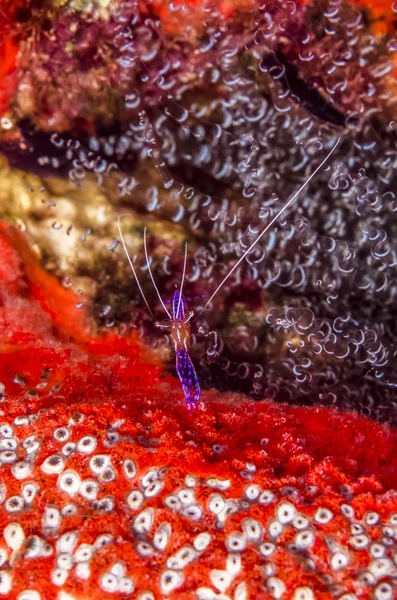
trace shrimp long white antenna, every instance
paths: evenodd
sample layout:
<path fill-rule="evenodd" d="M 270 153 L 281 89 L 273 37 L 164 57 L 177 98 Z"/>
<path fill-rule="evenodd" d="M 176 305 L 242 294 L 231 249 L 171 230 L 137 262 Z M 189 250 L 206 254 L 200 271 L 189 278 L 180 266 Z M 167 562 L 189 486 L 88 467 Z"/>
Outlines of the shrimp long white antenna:
<path fill-rule="evenodd" d="M 187 243 L 186 241 L 185 246 L 184 263 L 182 277 L 180 289 L 176 315 L 179 316 L 179 312 L 182 298 L 183 287 L 185 276 L 187 260 Z"/>
<path fill-rule="evenodd" d="M 144 294 L 141 286 L 136 272 L 131 259 L 129 255 L 127 247 L 124 238 L 121 228 L 121 223 L 120 223 L 122 215 L 118 215 L 118 228 L 123 247 L 131 269 L 137 284 L 140 292 L 148 310 L 153 319 L 155 318 L 153 313 Z"/>
<path fill-rule="evenodd" d="M 288 208 L 294 201 L 317 173 L 324 165 L 328 160 L 338 145 L 341 139 L 339 136 L 336 142 L 326 157 L 311 174 L 302 185 L 286 203 L 275 216 L 266 226 L 263 230 L 235 264 L 215 290 L 198 314 L 200 314 L 204 311 L 227 280 L 243 261 L 269 229 Z"/>
<path fill-rule="evenodd" d="M 172 320 L 172 317 L 170 313 L 166 307 L 162 299 L 159 291 L 153 277 L 151 270 L 150 263 L 147 250 L 146 237 L 146 226 L 144 229 L 144 249 L 147 266 L 148 270 L 153 286 L 164 309 L 166 313 L 170 320 Z"/>

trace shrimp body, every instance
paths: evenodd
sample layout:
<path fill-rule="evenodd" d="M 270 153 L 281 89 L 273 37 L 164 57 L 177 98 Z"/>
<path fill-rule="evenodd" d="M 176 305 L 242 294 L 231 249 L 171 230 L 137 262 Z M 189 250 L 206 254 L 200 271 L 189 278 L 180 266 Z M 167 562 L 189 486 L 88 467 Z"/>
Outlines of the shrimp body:
<path fill-rule="evenodd" d="M 147 267 L 154 288 L 167 317 L 167 323 L 155 323 L 158 327 L 168 329 L 174 348 L 176 359 L 176 370 L 181 383 L 186 402 L 189 409 L 197 403 L 200 397 L 200 387 L 195 369 L 189 355 L 189 350 L 191 337 L 190 328 L 190 320 L 193 316 L 193 312 L 187 313 L 187 306 L 183 294 L 183 286 L 186 272 L 187 250 L 187 242 L 185 246 L 185 252 L 182 278 L 180 289 L 176 289 L 173 296 L 171 313 L 167 308 L 162 299 L 152 274 L 146 244 L 146 227 L 144 233 L 144 248 Z M 283 213 L 295 200 L 306 186 L 327 161 L 338 145 L 341 139 L 339 138 L 326 157 L 317 167 L 300 187 L 259 234 L 253 242 L 229 271 L 207 301 L 199 314 L 209 306 L 213 299 L 231 275 L 245 259 L 264 235 Z M 118 228 L 126 256 L 139 289 L 150 315 L 155 318 L 144 294 L 133 264 L 129 256 L 120 225 L 121 214 L 118 219 Z"/>
<path fill-rule="evenodd" d="M 172 303 L 172 319 L 169 326 L 170 335 L 173 343 L 176 359 L 176 368 L 188 407 L 197 402 L 200 397 L 200 388 L 197 375 L 193 364 L 190 358 L 188 349 L 189 349 L 191 336 L 190 329 L 190 319 L 193 313 L 186 316 L 186 302 L 183 296 L 181 296 L 179 290 L 175 290 Z"/>

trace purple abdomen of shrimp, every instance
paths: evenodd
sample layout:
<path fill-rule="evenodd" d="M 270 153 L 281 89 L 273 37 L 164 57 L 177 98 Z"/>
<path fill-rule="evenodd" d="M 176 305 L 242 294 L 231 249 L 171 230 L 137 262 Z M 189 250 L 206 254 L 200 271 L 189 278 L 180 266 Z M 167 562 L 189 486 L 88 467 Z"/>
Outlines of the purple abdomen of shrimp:
<path fill-rule="evenodd" d="M 178 350 L 176 353 L 176 368 L 188 407 L 194 406 L 200 397 L 200 388 L 196 372 L 193 364 L 187 351 L 185 350 Z"/>
<path fill-rule="evenodd" d="M 184 297 L 180 295 L 179 291 L 175 289 L 172 302 L 172 309 L 173 321 L 177 323 L 177 329 L 179 329 L 179 333 L 174 341 L 175 345 L 176 363 L 176 368 L 182 387 L 187 404 L 189 408 L 195 404 L 200 399 L 200 387 L 195 369 L 188 352 L 187 345 L 190 338 L 190 331 L 189 324 L 184 322 L 187 309 L 187 305 Z"/>

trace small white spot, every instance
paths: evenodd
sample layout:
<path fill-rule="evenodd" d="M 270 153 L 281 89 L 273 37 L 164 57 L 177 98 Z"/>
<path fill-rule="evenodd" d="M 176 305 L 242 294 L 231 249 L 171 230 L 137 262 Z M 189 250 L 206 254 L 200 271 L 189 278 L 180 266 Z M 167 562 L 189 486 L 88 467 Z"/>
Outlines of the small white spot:
<path fill-rule="evenodd" d="M 332 569 L 337 571 L 346 567 L 349 561 L 347 554 L 341 551 L 337 551 L 331 558 L 331 565 Z"/>
<path fill-rule="evenodd" d="M 139 509 L 143 502 L 144 498 L 143 499 L 143 494 L 138 490 L 133 490 L 127 495 L 126 500 L 126 502 L 129 508 L 133 510 L 135 510 Z"/>
<path fill-rule="evenodd" d="M 383 582 L 375 588 L 375 592 L 374 595 L 376 600 L 393 600 L 393 589 L 391 585 L 389 583 Z"/>
<path fill-rule="evenodd" d="M 53 433 L 53 437 L 56 441 L 61 442 L 65 442 L 70 438 L 71 432 L 70 428 L 68 427 L 60 427 L 56 429 L 55 429 Z"/>
<path fill-rule="evenodd" d="M 351 523 L 350 528 L 352 535 L 359 535 L 364 533 L 364 528 L 358 523 Z"/>
<path fill-rule="evenodd" d="M 212 540 L 212 536 L 207 532 L 203 532 L 196 536 L 193 542 L 193 545 L 195 549 L 199 552 L 203 552 L 208 546 Z"/>
<path fill-rule="evenodd" d="M 61 474 L 65 467 L 65 461 L 64 457 L 60 454 L 55 454 L 46 458 L 42 464 L 41 469 L 44 473 L 49 474 Z"/>
<path fill-rule="evenodd" d="M 315 539 L 315 535 L 313 531 L 309 529 L 301 531 L 295 536 L 294 541 L 295 546 L 299 549 L 303 549 L 310 548 L 314 543 Z"/>
<path fill-rule="evenodd" d="M 195 487 L 197 484 L 197 478 L 191 475 L 187 475 L 184 480 L 186 487 L 191 488 Z"/>
<path fill-rule="evenodd" d="M 73 497 L 78 491 L 80 487 L 81 483 L 81 479 L 78 473 L 74 470 L 68 469 L 61 474 L 58 478 L 57 485 L 60 490 Z"/>
<path fill-rule="evenodd" d="M 184 577 L 182 573 L 178 571 L 167 570 L 162 573 L 160 579 L 160 588 L 162 593 L 168 594 L 174 590 L 182 585 L 184 581 Z"/>
<path fill-rule="evenodd" d="M 394 569 L 392 562 L 389 558 L 380 558 L 373 561 L 369 564 L 368 569 L 376 579 L 387 576 L 387 575 L 391 575 Z"/>
<path fill-rule="evenodd" d="M 376 525 L 379 521 L 379 517 L 378 513 L 374 512 L 375 511 L 371 511 L 367 513 L 366 514 L 364 518 L 365 523 L 370 526 Z"/>
<path fill-rule="evenodd" d="M 26 504 L 30 504 L 34 499 L 39 489 L 38 485 L 36 483 L 30 482 L 26 482 L 28 483 L 23 484 L 21 494 Z"/>
<path fill-rule="evenodd" d="M 143 487 L 145 488 L 157 481 L 158 481 L 159 477 L 159 474 L 157 469 L 151 469 L 142 477 L 141 482 Z"/>
<path fill-rule="evenodd" d="M 11 574 L 7 571 L 0 571 L 0 595 L 8 595 L 11 590 L 12 585 L 12 581 Z"/>
<path fill-rule="evenodd" d="M 78 563 L 75 568 L 75 572 L 77 577 L 80 579 L 87 580 L 89 579 L 91 575 L 91 571 L 90 566 L 88 562 L 84 562 L 82 563 Z"/>
<path fill-rule="evenodd" d="M 65 582 L 68 576 L 68 571 L 64 569 L 56 568 L 51 573 L 50 577 L 53 584 L 59 587 L 63 585 Z"/>
<path fill-rule="evenodd" d="M 119 580 L 117 592 L 118 591 L 121 595 L 127 595 L 131 594 L 134 590 L 134 582 L 132 578 L 127 577 L 123 577 Z"/>
<path fill-rule="evenodd" d="M 154 554 L 154 550 L 152 546 L 148 542 L 142 541 L 141 541 L 136 544 L 135 548 L 139 555 L 145 557 L 151 556 Z"/>
<path fill-rule="evenodd" d="M 6 438 L 4 439 L 0 439 L 0 450 L 15 450 L 17 447 L 17 441 L 13 438 Z"/>
<path fill-rule="evenodd" d="M 353 507 L 347 504 L 342 504 L 340 508 L 341 514 L 344 516 L 348 519 L 353 519 L 355 513 Z"/>
<path fill-rule="evenodd" d="M 7 464 L 11 464 L 17 461 L 18 457 L 16 452 L 9 450 L 4 451 L 0 452 L 0 463 Z"/>
<path fill-rule="evenodd" d="M 73 516 L 77 513 L 77 509 L 76 505 L 72 503 L 68 503 L 62 508 L 61 512 L 62 516 L 69 517 Z"/>
<path fill-rule="evenodd" d="M 163 488 L 164 484 L 160 481 L 156 481 L 148 486 L 146 488 L 144 491 L 144 495 L 147 499 L 148 498 L 154 497 L 160 493 Z"/>
<path fill-rule="evenodd" d="M 70 456 L 75 453 L 76 449 L 76 444 L 73 442 L 69 442 L 65 444 L 64 445 L 61 450 L 62 455 L 66 456 L 66 457 Z"/>
<path fill-rule="evenodd" d="M 286 587 L 283 581 L 276 577 L 270 577 L 268 580 L 267 584 L 267 588 L 269 592 L 274 598 L 278 599 L 282 597 L 286 590 Z"/>
<path fill-rule="evenodd" d="M 166 507 L 172 510 L 178 511 L 182 509 L 182 505 L 180 501 L 176 496 L 172 495 L 171 495 L 166 498 L 165 497 L 164 503 Z"/>
<path fill-rule="evenodd" d="M 356 535 L 352 537 L 350 537 L 349 542 L 352 547 L 357 550 L 365 549 L 368 545 L 370 540 L 369 539 L 366 535 L 362 534 L 360 535 Z"/>
<path fill-rule="evenodd" d="M 0 435 L 3 437 L 7 438 L 11 438 L 13 435 L 13 427 L 8 424 L 4 424 L 4 423 L 0 425 Z"/>
<path fill-rule="evenodd" d="M 92 471 L 96 474 L 100 473 L 111 465 L 111 460 L 109 456 L 110 455 L 103 454 L 99 454 L 94 456 L 89 460 L 89 466 Z"/>
<path fill-rule="evenodd" d="M 307 586 L 303 586 L 295 589 L 294 593 L 292 597 L 292 600 L 315 600 L 313 592 L 311 588 Z"/>
<path fill-rule="evenodd" d="M 207 486 L 212 487 L 210 488 L 218 489 L 222 491 L 225 491 L 230 488 L 231 484 L 230 480 L 221 480 L 217 478 L 211 477 L 206 482 Z"/>
<path fill-rule="evenodd" d="M 229 574 L 234 578 L 235 577 L 240 573 L 242 563 L 240 554 L 232 553 L 234 554 L 229 554 L 227 555 L 226 564 L 226 569 Z"/>
<path fill-rule="evenodd" d="M 371 545 L 370 549 L 370 553 L 373 558 L 382 558 L 385 554 L 386 550 L 384 546 L 379 543 L 375 543 Z"/>
<path fill-rule="evenodd" d="M 193 547 L 189 545 L 185 545 L 176 553 L 175 557 L 183 562 L 184 566 L 188 565 L 192 562 L 198 557 L 197 553 Z"/>
<path fill-rule="evenodd" d="M 243 580 L 237 587 L 234 594 L 234 600 L 248 600 L 248 592 L 246 583 Z"/>
<path fill-rule="evenodd" d="M 113 467 L 112 466 L 108 466 L 100 471 L 98 474 L 98 478 L 100 482 L 106 484 L 106 483 L 110 483 L 115 480 L 117 476 L 115 471 Z"/>
<path fill-rule="evenodd" d="M 58 529 L 60 525 L 61 521 L 61 516 L 60 512 L 56 507 L 50 506 L 46 506 L 43 513 L 42 522 L 43 529 Z"/>
<path fill-rule="evenodd" d="M 292 522 L 295 517 L 297 512 L 295 506 L 288 502 L 282 502 L 277 506 L 276 511 L 276 516 L 279 522 L 283 525 Z"/>
<path fill-rule="evenodd" d="M 265 505 L 271 504 L 275 499 L 275 495 L 270 490 L 266 490 L 264 491 L 263 491 L 259 498 L 259 503 Z"/>
<path fill-rule="evenodd" d="M 195 503 L 195 498 L 194 491 L 191 489 L 185 488 L 180 490 L 177 494 L 177 496 L 181 503 L 182 507 L 187 507 Z"/>
<path fill-rule="evenodd" d="M 94 547 L 97 551 L 98 550 L 102 548 L 106 545 L 112 543 L 114 539 L 112 535 L 108 534 L 100 534 L 96 539 L 94 543 Z"/>
<path fill-rule="evenodd" d="M 246 537 L 242 532 L 234 531 L 230 535 L 226 537 L 225 544 L 226 547 L 229 552 L 241 552 L 246 549 L 247 542 Z"/>
<path fill-rule="evenodd" d="M 154 509 L 150 507 L 145 509 L 140 513 L 136 516 L 133 522 L 133 528 L 136 533 L 148 533 L 153 525 L 154 517 Z"/>
<path fill-rule="evenodd" d="M 244 532 L 247 537 L 251 542 L 255 542 L 259 541 L 262 536 L 262 530 L 263 532 L 262 526 L 258 521 L 252 518 L 244 518 L 242 524 Z"/>
<path fill-rule="evenodd" d="M 232 580 L 232 576 L 227 571 L 214 569 L 210 573 L 210 578 L 213 585 L 216 588 L 221 592 L 225 592 L 229 586 Z"/>
<path fill-rule="evenodd" d="M 138 600 L 155 600 L 155 598 L 152 592 L 147 591 L 140 593 L 137 599 Z"/>
<path fill-rule="evenodd" d="M 283 525 L 280 522 L 276 520 L 272 520 L 268 526 L 268 530 L 270 537 L 275 538 L 279 537 L 282 533 L 284 528 L 283 529 Z"/>
<path fill-rule="evenodd" d="M 168 522 L 164 522 L 159 525 L 156 531 L 153 538 L 153 544 L 156 549 L 160 551 L 164 551 L 169 541 L 171 534 L 171 526 Z"/>
<path fill-rule="evenodd" d="M 76 448 L 79 453 L 86 455 L 90 454 L 96 449 L 97 445 L 97 441 L 94 436 L 87 435 L 80 439 L 77 443 L 77 444 Z"/>
<path fill-rule="evenodd" d="M 118 587 L 118 580 L 116 576 L 110 573 L 105 573 L 100 577 L 99 582 L 100 586 L 105 592 L 112 593 L 116 592 Z"/>
<path fill-rule="evenodd" d="M 94 547 L 90 544 L 84 543 L 79 546 L 74 555 L 74 558 L 76 562 L 85 562 L 89 561 L 92 557 L 94 552 Z"/>
<path fill-rule="evenodd" d="M 41 600 L 41 595 L 35 590 L 25 590 L 19 594 L 17 598 L 17 600 Z"/>
<path fill-rule="evenodd" d="M 73 566 L 73 558 L 71 554 L 63 553 L 59 555 L 58 555 L 56 560 L 56 564 L 58 568 L 67 570 L 71 570 Z"/>
<path fill-rule="evenodd" d="M 126 575 L 127 571 L 125 563 L 121 561 L 116 561 L 112 566 L 110 570 L 110 572 L 118 578 L 124 577 Z"/>
<path fill-rule="evenodd" d="M 87 479 L 82 481 L 79 490 L 80 495 L 87 500 L 92 501 L 96 499 L 99 489 L 99 485 L 97 481 L 93 479 Z"/>
<path fill-rule="evenodd" d="M 14 513 L 19 512 L 24 509 L 24 501 L 22 497 L 20 496 L 12 496 L 5 501 L 4 506 L 5 510 L 10 513 Z"/>
<path fill-rule="evenodd" d="M 65 553 L 72 554 L 77 543 L 78 537 L 78 531 L 72 531 L 64 534 L 59 537 L 56 544 L 56 549 L 58 554 Z"/>
<path fill-rule="evenodd" d="M 329 509 L 325 508 L 321 507 L 323 508 L 318 508 L 314 516 L 314 520 L 319 524 L 323 524 L 321 525 L 328 524 L 333 518 L 333 514 Z"/>
<path fill-rule="evenodd" d="M 197 521 L 201 519 L 203 512 L 202 514 L 202 509 L 197 505 L 192 505 L 183 509 L 181 513 L 182 515 L 192 521 Z"/>
<path fill-rule="evenodd" d="M 248 500 L 253 501 L 257 500 L 260 496 L 261 490 L 259 486 L 255 484 L 250 484 L 252 485 L 247 486 L 244 491 L 244 495 Z"/>
<path fill-rule="evenodd" d="M 270 556 L 274 553 L 276 548 L 275 544 L 274 544 L 270 542 L 264 542 L 259 546 L 259 550 L 261 554 L 261 555 L 266 557 Z"/>
<path fill-rule="evenodd" d="M 309 525 L 309 520 L 303 515 L 299 514 L 293 519 L 292 523 L 293 527 L 298 530 L 306 529 Z"/>
<path fill-rule="evenodd" d="M 33 469 L 33 465 L 30 463 L 23 461 L 19 461 L 12 466 L 11 471 L 14 477 L 18 480 L 22 480 L 27 478 L 31 473 Z"/>
<path fill-rule="evenodd" d="M 13 523 L 9 523 L 5 528 L 3 534 L 6 543 L 13 551 L 17 552 L 21 548 L 23 543 L 25 539 L 25 535 L 23 530 L 20 524 L 15 522 Z"/>
<path fill-rule="evenodd" d="M 123 470 L 124 474 L 127 479 L 131 479 L 135 477 L 137 472 L 135 462 L 131 459 L 125 459 L 123 462 Z"/>
<path fill-rule="evenodd" d="M 225 506 L 225 501 L 222 495 L 218 494 L 219 493 L 214 493 L 209 496 L 208 501 L 208 507 L 209 511 L 216 515 L 217 515 L 222 511 Z"/>
<path fill-rule="evenodd" d="M 19 416 L 14 419 L 14 425 L 17 426 L 25 426 L 29 424 L 29 422 L 28 418 L 21 416 Z"/>

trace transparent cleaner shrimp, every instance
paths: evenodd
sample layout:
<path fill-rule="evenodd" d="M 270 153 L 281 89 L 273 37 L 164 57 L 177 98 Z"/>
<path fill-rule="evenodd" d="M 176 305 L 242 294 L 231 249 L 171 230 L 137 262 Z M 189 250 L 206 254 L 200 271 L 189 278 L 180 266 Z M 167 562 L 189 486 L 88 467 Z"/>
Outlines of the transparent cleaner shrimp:
<path fill-rule="evenodd" d="M 167 323 L 160 323 L 156 322 L 156 326 L 169 331 L 175 352 L 177 373 L 180 380 L 188 408 L 196 405 L 200 397 L 200 388 L 197 375 L 189 354 L 190 343 L 191 339 L 190 324 L 194 312 L 187 312 L 187 304 L 183 294 L 183 288 L 186 270 L 187 256 L 187 242 L 185 246 L 184 261 L 182 277 L 180 288 L 175 290 L 172 301 L 172 308 L 170 313 L 163 301 L 152 274 L 147 249 L 145 227 L 144 232 L 144 249 L 147 268 L 154 288 L 167 317 Z M 289 207 L 329 159 L 341 140 L 340 136 L 326 157 L 311 174 L 301 186 L 270 221 L 230 270 L 212 294 L 195 318 L 207 308 L 227 280 L 243 261 L 270 228 Z M 120 222 L 122 214 L 118 218 L 118 228 L 124 250 L 141 295 L 151 316 L 155 318 L 144 294 L 134 267 L 128 252 L 122 232 Z"/>

